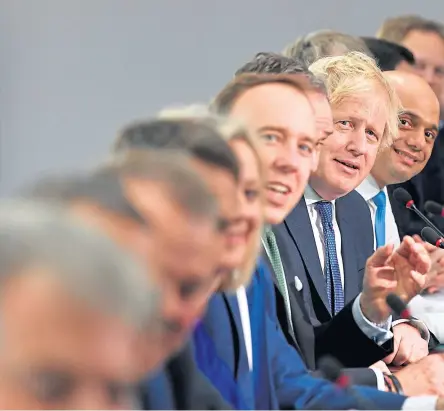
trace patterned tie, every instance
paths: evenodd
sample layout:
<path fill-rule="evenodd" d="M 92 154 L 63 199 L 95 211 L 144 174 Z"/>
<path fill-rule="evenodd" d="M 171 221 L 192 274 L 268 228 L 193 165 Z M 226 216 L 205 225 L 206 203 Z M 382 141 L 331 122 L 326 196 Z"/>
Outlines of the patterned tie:
<path fill-rule="evenodd" d="M 287 319 L 289 326 L 290 333 L 294 339 L 293 325 L 291 319 L 291 311 L 290 302 L 287 284 L 283 267 L 277 243 L 275 236 L 270 227 L 265 230 L 265 236 L 267 247 L 267 254 L 269 258 L 275 275 L 277 280 L 278 286 L 283 298 L 286 309 L 287 315 Z"/>
<path fill-rule="evenodd" d="M 316 203 L 315 207 L 319 214 L 322 222 L 325 248 L 325 256 L 324 273 L 326 282 L 327 294 L 332 312 L 333 315 L 337 314 L 344 306 L 344 295 L 341 278 L 339 265 L 336 250 L 336 246 L 335 235 L 333 225 L 333 220 L 332 203 L 323 201 Z"/>
<path fill-rule="evenodd" d="M 385 192 L 382 189 L 377 195 L 372 198 L 376 206 L 375 225 L 376 248 L 380 247 L 385 245 L 386 241 L 385 219 L 386 209 L 386 201 L 387 201 Z"/>

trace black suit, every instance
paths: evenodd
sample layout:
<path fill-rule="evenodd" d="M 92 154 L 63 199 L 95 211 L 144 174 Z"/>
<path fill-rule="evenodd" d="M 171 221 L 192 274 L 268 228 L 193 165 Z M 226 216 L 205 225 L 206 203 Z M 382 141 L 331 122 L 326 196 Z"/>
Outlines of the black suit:
<path fill-rule="evenodd" d="M 141 386 L 141 394 L 143 409 L 167 409 L 190 410 L 194 409 L 199 410 L 228 410 L 233 408 L 224 400 L 220 394 L 200 371 L 197 367 L 194 358 L 194 351 L 190 342 L 186 347 L 168 361 L 163 368 Z"/>
<path fill-rule="evenodd" d="M 359 329 L 352 316 L 352 303 L 361 290 L 366 260 L 373 252 L 373 230 L 368 206 L 357 192 L 353 192 L 336 201 L 336 214 L 339 227 L 341 231 L 344 275 L 345 308 L 336 316 L 332 317 L 328 304 L 324 275 L 320 263 L 313 232 L 304 197 L 282 224 L 274 228 L 288 285 L 290 299 L 293 328 L 296 335 L 296 342 L 290 336 L 283 299 L 277 287 L 278 313 L 281 324 L 285 330 L 290 343 L 294 344 L 312 370 L 316 369 L 316 361 L 325 354 L 334 355 L 345 367 L 363 367 L 349 371 L 355 383 L 376 386 L 376 377 L 373 371 L 366 368 L 391 353 L 393 349 L 393 339 L 379 347 Z M 302 286 L 302 290 L 298 291 L 295 276 L 297 276 Z"/>

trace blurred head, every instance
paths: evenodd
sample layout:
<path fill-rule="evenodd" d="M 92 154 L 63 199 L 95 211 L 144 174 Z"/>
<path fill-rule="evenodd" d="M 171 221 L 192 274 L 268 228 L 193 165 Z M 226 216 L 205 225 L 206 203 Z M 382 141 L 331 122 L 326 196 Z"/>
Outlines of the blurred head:
<path fill-rule="evenodd" d="M 25 202 L 14 202 L 0 205 L 0 307 L 2 315 L 0 366 L 0 408 L 5 409 L 128 409 L 135 405 L 136 385 L 140 376 L 133 352 L 140 326 L 151 327 L 150 315 L 157 313 L 159 298 L 148 285 L 142 265 L 107 238 L 76 220 L 69 218 L 56 208 Z"/>
<path fill-rule="evenodd" d="M 408 180 L 422 171 L 430 157 L 435 140 L 438 135 L 439 111 L 439 102 L 433 91 L 426 81 L 415 74 L 401 71 L 391 71 L 383 73 L 395 90 L 403 107 L 399 114 L 399 136 L 392 145 L 381 149 L 377 157 L 371 173 L 381 187 L 391 184 L 400 183 Z"/>
<path fill-rule="evenodd" d="M 263 177 L 259 158 L 254 144 L 254 140 L 240 122 L 212 113 L 207 106 L 187 106 L 180 108 L 163 110 L 158 116 L 163 119 L 169 118 L 174 119 L 193 119 L 197 121 L 205 121 L 213 124 L 219 131 L 222 137 L 226 140 L 236 156 L 239 166 L 238 198 L 239 210 L 239 216 L 235 225 L 238 235 L 235 248 L 239 264 L 233 275 L 228 277 L 221 285 L 221 289 L 225 290 L 234 291 L 240 286 L 248 284 L 255 266 L 260 244 L 260 237 L 263 219 Z"/>
<path fill-rule="evenodd" d="M 305 63 L 308 67 L 320 58 L 335 56 L 340 56 L 352 51 L 359 52 L 367 55 L 373 57 L 365 43 L 361 38 L 332 30 L 319 30 L 298 38 L 284 49 L 283 54 L 288 57 L 294 58 Z"/>
<path fill-rule="evenodd" d="M 237 77 L 224 88 L 215 99 L 214 106 L 217 111 L 244 122 L 250 134 L 255 137 L 256 144 L 266 175 L 265 200 L 266 201 L 265 214 L 266 223 L 277 224 L 281 222 L 301 198 L 310 173 L 316 161 L 316 145 L 319 138 L 317 131 L 313 108 L 307 95 L 314 90 L 306 76 L 293 74 L 289 76 L 274 74 L 267 75 L 259 74 L 245 74 Z"/>
<path fill-rule="evenodd" d="M 204 183 L 191 167 L 189 158 L 185 155 L 171 152 L 151 154 L 147 152 L 132 153 L 128 152 L 124 159 L 115 159 L 114 163 L 103 166 L 93 175 L 61 180 L 57 183 L 46 182 L 44 186 L 34 187 L 33 197 L 57 200 L 69 203 L 71 210 L 91 224 L 98 226 L 117 242 L 141 257 L 150 269 L 149 276 L 164 290 L 160 315 L 160 327 L 150 329 L 145 341 L 149 349 L 144 361 L 145 370 L 151 370 L 182 345 L 205 308 L 207 300 L 220 280 L 216 272 L 221 244 L 217 228 L 218 219 L 217 204 Z"/>
<path fill-rule="evenodd" d="M 309 67 L 313 74 L 323 79 L 326 85 L 329 99 L 333 114 L 334 128 L 334 133 L 321 144 L 318 168 L 312 175 L 310 179 L 310 186 L 324 199 L 330 201 L 345 195 L 357 187 L 367 176 L 372 168 L 378 151 L 381 145 L 388 145 L 398 133 L 397 122 L 397 116 L 399 104 L 396 94 L 375 63 L 373 59 L 360 53 L 353 52 L 343 56 L 322 58 Z"/>
<path fill-rule="evenodd" d="M 401 70 L 408 71 L 414 71 L 415 60 L 412 52 L 405 47 L 399 44 L 376 38 L 370 37 L 362 37 L 362 38 L 373 55 L 381 71 Z"/>
<path fill-rule="evenodd" d="M 333 132 L 333 122 L 331 109 L 327 97 L 325 86 L 322 80 L 317 78 L 309 71 L 307 66 L 301 61 L 295 58 L 269 52 L 262 52 L 256 54 L 253 59 L 246 63 L 236 71 L 235 76 L 248 73 L 261 74 L 303 74 L 307 76 L 313 86 L 313 92 L 307 93 L 315 112 L 316 120 L 316 126 L 320 137 L 317 143 L 321 142 Z M 314 170 L 318 167 L 315 165 Z"/>
<path fill-rule="evenodd" d="M 439 98 L 443 95 L 444 87 L 444 26 L 440 23 L 414 15 L 407 15 L 386 19 L 377 33 L 377 37 L 386 40 L 403 45 L 411 51 L 415 58 L 415 72 L 425 79 Z"/>
<path fill-rule="evenodd" d="M 177 150 L 185 152 L 192 156 L 192 164 L 207 184 L 210 190 L 217 198 L 220 213 L 219 220 L 221 239 L 224 243 L 223 252 L 220 253 L 219 273 L 229 276 L 240 263 L 236 245 L 238 241 L 239 225 L 239 213 L 236 193 L 239 174 L 238 165 L 234 154 L 228 145 L 223 139 L 220 131 L 215 124 L 204 119 L 174 117 L 162 112 L 160 118 L 149 121 L 134 123 L 126 127 L 118 138 L 115 148 L 117 154 L 124 155 L 127 150 L 149 150 L 154 151 Z"/>

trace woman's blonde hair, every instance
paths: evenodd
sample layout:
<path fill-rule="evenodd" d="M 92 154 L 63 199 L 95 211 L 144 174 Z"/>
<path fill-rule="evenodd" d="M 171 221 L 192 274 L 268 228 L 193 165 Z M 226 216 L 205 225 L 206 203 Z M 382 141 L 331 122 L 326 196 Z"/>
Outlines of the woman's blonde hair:
<path fill-rule="evenodd" d="M 158 113 L 158 117 L 164 119 L 178 119 L 189 118 L 208 123 L 213 125 L 225 141 L 230 142 L 240 141 L 246 144 L 252 151 L 257 161 L 258 168 L 261 179 L 263 180 L 263 169 L 260 158 L 253 139 L 251 135 L 240 121 L 213 113 L 207 105 L 190 105 L 188 106 L 165 109 Z M 247 247 L 247 254 L 243 265 L 221 284 L 220 291 L 235 291 L 241 286 L 246 286 L 250 283 L 252 275 L 255 269 L 261 246 L 261 235 L 263 228 L 263 222 L 262 220 L 256 232 L 252 234 L 250 243 Z"/>
<path fill-rule="evenodd" d="M 312 64 L 309 69 L 314 75 L 324 81 L 330 103 L 333 109 L 341 104 L 343 100 L 359 94 L 373 91 L 376 85 L 385 92 L 385 109 L 387 118 L 382 138 L 381 147 L 391 145 L 398 135 L 398 114 L 401 108 L 400 101 L 394 89 L 385 77 L 372 58 L 360 52 L 350 52 L 345 55 L 339 56 L 321 58 Z"/>

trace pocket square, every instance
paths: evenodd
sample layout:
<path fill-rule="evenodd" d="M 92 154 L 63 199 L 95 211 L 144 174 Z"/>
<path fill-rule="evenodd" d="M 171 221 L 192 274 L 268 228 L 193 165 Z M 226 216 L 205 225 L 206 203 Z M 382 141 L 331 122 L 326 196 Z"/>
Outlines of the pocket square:
<path fill-rule="evenodd" d="M 299 276 L 295 276 L 294 278 L 295 286 L 297 290 L 297 291 L 301 291 L 303 287 L 303 284 L 302 283 L 298 277 Z"/>

